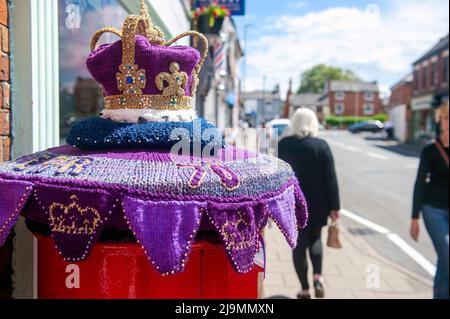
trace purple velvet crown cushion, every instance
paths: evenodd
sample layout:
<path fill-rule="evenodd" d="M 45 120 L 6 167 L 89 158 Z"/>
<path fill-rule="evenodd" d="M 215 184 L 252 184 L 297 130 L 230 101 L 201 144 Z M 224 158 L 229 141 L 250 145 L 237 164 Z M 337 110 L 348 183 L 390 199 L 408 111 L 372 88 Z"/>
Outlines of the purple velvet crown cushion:
<path fill-rule="evenodd" d="M 122 231 L 131 230 L 139 241 L 156 270 L 163 274 L 170 274 L 182 271 L 188 259 L 191 247 L 199 229 L 216 230 L 235 269 L 241 273 L 251 271 L 256 253 L 261 247 L 260 235 L 269 218 L 275 221 L 292 247 L 296 246 L 298 229 L 305 226 L 308 214 L 305 200 L 294 172 L 286 163 L 270 156 L 252 153 L 229 146 L 219 151 L 218 157 L 201 159 L 188 156 L 174 156 L 167 150 L 146 150 L 82 151 L 72 146 L 64 146 L 21 157 L 14 161 L 0 164 L 0 241 L 4 239 L 20 213 L 29 220 L 48 225 L 60 253 L 66 260 L 79 261 L 88 258 L 92 248 L 103 229 Z"/>
<path fill-rule="evenodd" d="M 197 50 L 190 47 L 182 46 L 169 46 L 152 45 L 144 36 L 136 35 L 136 41 L 135 62 L 139 68 L 146 70 L 147 84 L 143 90 L 143 94 L 153 94 L 160 95 L 162 92 L 158 90 L 155 83 L 155 79 L 160 72 L 169 72 L 169 67 L 171 63 L 176 62 L 180 65 L 180 71 L 187 73 L 189 77 L 188 84 L 186 90 L 186 96 L 189 96 L 193 79 L 192 74 L 195 67 L 200 62 L 200 54 Z M 103 45 L 89 55 L 87 61 L 87 67 L 94 79 L 102 85 L 107 96 L 121 94 L 117 86 L 116 73 L 119 72 L 119 66 L 122 62 L 122 41 L 120 40 L 112 44 Z"/>

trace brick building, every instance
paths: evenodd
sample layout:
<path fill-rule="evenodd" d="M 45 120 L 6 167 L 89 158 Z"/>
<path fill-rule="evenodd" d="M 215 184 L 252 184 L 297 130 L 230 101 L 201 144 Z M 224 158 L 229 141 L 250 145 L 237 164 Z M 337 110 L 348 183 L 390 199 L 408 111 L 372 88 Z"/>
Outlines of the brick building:
<path fill-rule="evenodd" d="M 413 141 L 420 144 L 434 137 L 435 132 L 434 113 L 434 109 L 439 106 L 444 102 L 448 101 L 449 67 L 449 36 L 447 35 L 413 64 L 413 86 L 412 111 L 413 115 L 412 119 L 413 137 Z"/>
<path fill-rule="evenodd" d="M 290 96 L 289 104 L 290 108 L 290 114 L 292 115 L 295 110 L 299 108 L 308 108 L 314 111 L 318 117 L 320 123 L 325 124 L 325 120 L 329 113 L 328 103 L 327 99 L 321 99 L 323 94 L 309 93 L 301 93 L 299 94 L 294 94 Z"/>
<path fill-rule="evenodd" d="M 8 0 L 0 0 L 0 161 L 7 161 L 10 157 L 10 85 L 9 83 L 10 77 L 9 49 L 8 6 Z"/>
<path fill-rule="evenodd" d="M 379 94 L 379 90 L 377 82 L 345 81 L 332 80 L 327 83 L 325 88 L 325 92 L 320 100 L 325 101 L 327 100 L 330 114 L 338 116 L 368 116 L 378 114 L 382 112 L 382 104 Z"/>
<path fill-rule="evenodd" d="M 412 75 L 408 75 L 399 82 L 394 85 L 391 89 L 391 94 L 388 105 L 388 109 L 390 120 L 394 128 L 394 132 L 395 136 L 399 141 L 403 142 L 410 141 L 411 137 L 411 126 L 410 124 L 412 115 L 411 110 L 411 104 L 413 87 L 412 83 L 413 79 Z"/>
<path fill-rule="evenodd" d="M 9 25 L 8 4 L 8 0 L 0 0 L 0 162 L 10 160 L 11 131 L 10 108 L 10 66 L 9 55 L 10 51 L 9 40 Z M 12 255 L 12 239 L 10 238 L 6 245 L 0 248 L 0 299 L 6 298 L 10 298 L 12 294 L 12 283 L 11 279 L 12 267 L 11 263 Z"/>

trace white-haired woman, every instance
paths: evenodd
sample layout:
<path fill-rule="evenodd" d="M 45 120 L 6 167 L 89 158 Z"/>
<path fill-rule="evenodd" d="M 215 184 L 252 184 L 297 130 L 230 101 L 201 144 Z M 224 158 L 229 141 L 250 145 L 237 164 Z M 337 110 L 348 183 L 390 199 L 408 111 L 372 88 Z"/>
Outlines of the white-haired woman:
<path fill-rule="evenodd" d="M 323 254 L 322 250 L 321 231 L 328 221 L 329 216 L 332 220 L 338 219 L 340 207 L 339 192 L 333 156 L 327 142 L 317 137 L 319 130 L 319 123 L 316 115 L 311 109 L 301 108 L 296 111 L 293 116 L 290 136 L 282 139 L 279 144 L 279 157 L 291 165 L 300 183 L 308 204 L 310 215 L 307 227 L 299 233 L 298 247 L 294 250 L 294 264 L 303 290 L 298 295 L 299 299 L 311 299 L 309 282 L 307 276 L 308 272 L 307 251 L 309 251 L 309 256 L 313 267 L 315 298 L 324 298 L 324 288 L 322 282 L 322 262 Z"/>

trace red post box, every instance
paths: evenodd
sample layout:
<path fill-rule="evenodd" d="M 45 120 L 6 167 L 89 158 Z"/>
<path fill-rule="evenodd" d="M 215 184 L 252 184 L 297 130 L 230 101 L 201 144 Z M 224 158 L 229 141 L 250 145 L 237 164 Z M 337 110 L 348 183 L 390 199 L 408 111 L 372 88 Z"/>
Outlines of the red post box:
<path fill-rule="evenodd" d="M 38 299 L 45 299 L 256 299 L 258 295 L 258 274 L 264 270 L 257 266 L 249 273 L 244 275 L 236 273 L 225 253 L 222 245 L 205 241 L 197 242 L 194 246 L 184 272 L 176 275 L 163 277 L 153 269 L 142 249 L 139 245 L 132 243 L 99 243 L 95 246 L 89 259 L 83 262 L 73 263 L 65 262 L 61 257 L 55 247 L 52 239 L 37 235 L 38 241 Z"/>

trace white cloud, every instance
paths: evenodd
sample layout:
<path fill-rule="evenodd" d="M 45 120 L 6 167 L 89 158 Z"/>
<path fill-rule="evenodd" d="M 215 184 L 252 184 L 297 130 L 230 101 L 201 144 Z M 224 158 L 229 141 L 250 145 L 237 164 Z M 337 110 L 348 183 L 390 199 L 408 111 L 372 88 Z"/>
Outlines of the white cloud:
<path fill-rule="evenodd" d="M 400 77 L 410 71 L 411 63 L 438 41 L 440 37 L 448 33 L 449 16 L 448 11 L 449 4 L 447 0 L 389 0 L 389 4 L 383 7 L 369 5 L 365 11 L 354 7 L 334 7 L 300 16 L 288 15 L 270 18 L 266 29 L 267 33 L 249 43 L 249 57 L 248 62 L 251 69 L 249 82 L 256 84 L 263 75 L 267 75 L 270 82 L 280 82 L 286 91 L 289 78 L 298 79 L 301 72 L 318 63 L 325 63 L 353 69 L 372 80 Z M 394 83 L 382 83 L 385 87 Z"/>

